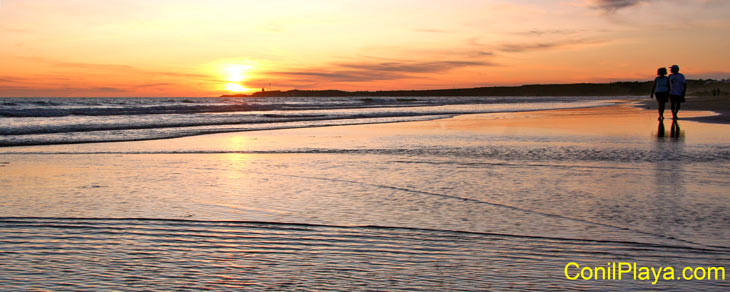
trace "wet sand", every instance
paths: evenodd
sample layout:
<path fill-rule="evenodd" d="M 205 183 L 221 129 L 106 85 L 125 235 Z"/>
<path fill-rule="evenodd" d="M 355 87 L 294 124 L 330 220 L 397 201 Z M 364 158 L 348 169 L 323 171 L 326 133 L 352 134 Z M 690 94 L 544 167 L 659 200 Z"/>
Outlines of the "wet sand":
<path fill-rule="evenodd" d="M 431 121 L 229 133 L 150 141 L 3 148 L 0 162 L 3 216 L 35 218 L 18 220 L 0 219 L 0 227 L 9 237 L 0 240 L 0 248 L 13 254 L 0 264 L 16 267 L 7 276 L 15 289 L 118 288 L 126 283 L 112 280 L 132 278 L 140 285 L 155 285 L 162 290 L 180 289 L 186 281 L 205 283 L 206 288 L 274 287 L 319 290 L 326 288 L 421 290 L 515 289 L 519 290 L 638 289 L 683 290 L 728 288 L 725 281 L 673 281 L 656 286 L 640 281 L 566 281 L 562 267 L 571 260 L 599 267 L 616 260 L 636 261 L 644 265 L 697 266 L 726 265 L 728 257 L 730 211 L 728 160 L 730 156 L 730 124 L 694 122 L 690 118 L 714 115 L 707 111 L 683 111 L 677 135 L 671 135 L 671 120 L 661 127 L 654 111 L 639 108 L 629 101 L 622 106 L 513 113 L 466 115 Z M 159 255 L 179 273 L 188 273 L 189 279 L 177 281 L 174 275 L 157 275 Z M 41 271 L 21 263 L 49 260 L 56 263 Z M 66 269 L 82 271 L 74 283 L 63 282 Z M 67 218 L 132 218 L 121 220 L 76 220 Z M 195 268 L 175 259 L 181 256 L 198 264 Z M 174 219 L 170 221 L 149 221 L 141 218 Z M 73 249 L 68 246 L 87 247 L 94 250 Z M 137 266 L 142 269 L 115 268 Z"/>
<path fill-rule="evenodd" d="M 721 123 L 730 124 L 730 96 L 691 96 L 687 98 L 687 102 L 683 103 L 680 109 L 680 119 L 710 123 Z M 715 113 L 714 115 L 697 117 L 686 116 L 684 115 L 686 110 L 693 111 L 711 111 Z M 642 102 L 643 108 L 656 111 L 658 106 L 655 100 L 647 100 Z M 666 103 L 665 117 L 671 117 L 671 110 L 669 110 L 669 103 Z"/>

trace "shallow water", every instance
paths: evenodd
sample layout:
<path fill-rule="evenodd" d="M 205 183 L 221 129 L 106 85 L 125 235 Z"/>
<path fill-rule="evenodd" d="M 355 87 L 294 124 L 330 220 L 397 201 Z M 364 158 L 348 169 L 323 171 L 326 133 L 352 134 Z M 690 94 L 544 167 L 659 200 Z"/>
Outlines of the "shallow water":
<path fill-rule="evenodd" d="M 159 290 L 181 289 L 182 283 L 196 282 L 194 288 L 250 287 L 254 289 L 357 290 L 505 290 L 600 289 L 727 290 L 728 281 L 669 281 L 654 285 L 640 281 L 566 281 L 562 268 L 570 261 L 603 266 L 612 261 L 634 261 L 647 266 L 727 266 L 730 255 L 730 197 L 730 144 L 728 126 L 683 122 L 680 137 L 657 137 L 657 125 L 653 117 L 635 109 L 623 114 L 625 118 L 606 131 L 582 129 L 583 124 L 600 123 L 600 111 L 586 110 L 568 118 L 540 117 L 541 113 L 479 116 L 493 123 L 484 128 L 478 118 L 466 116 L 446 121 L 222 134 L 160 141 L 6 148 L 0 163 L 3 217 L 32 217 L 27 219 L 1 219 L 0 250 L 9 251 L 0 264 L 19 267 L 0 274 L 16 288 L 134 289 L 137 284 Z M 78 277 L 63 280 L 63 271 L 80 269 Z M 199 221 L 139 220 L 135 217 Z M 69 218 L 132 218 L 121 220 L 89 219 L 62 219 Z M 23 265 L 18 263 L 51 261 L 44 265 Z M 538 121 L 513 127 L 508 125 L 534 119 Z"/>

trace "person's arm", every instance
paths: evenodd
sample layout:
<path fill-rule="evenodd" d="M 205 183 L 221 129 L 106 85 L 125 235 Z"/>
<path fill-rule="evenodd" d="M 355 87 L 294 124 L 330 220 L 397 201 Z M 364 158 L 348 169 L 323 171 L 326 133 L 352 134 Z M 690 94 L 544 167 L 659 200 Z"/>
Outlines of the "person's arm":
<path fill-rule="evenodd" d="M 657 80 L 656 77 L 652 86 L 651 95 L 650 93 L 650 98 L 654 98 L 654 96 L 656 85 Z"/>
<path fill-rule="evenodd" d="M 685 97 L 686 95 L 687 86 L 686 79 L 683 78 L 684 83 L 683 84 L 683 89 L 682 96 Z"/>

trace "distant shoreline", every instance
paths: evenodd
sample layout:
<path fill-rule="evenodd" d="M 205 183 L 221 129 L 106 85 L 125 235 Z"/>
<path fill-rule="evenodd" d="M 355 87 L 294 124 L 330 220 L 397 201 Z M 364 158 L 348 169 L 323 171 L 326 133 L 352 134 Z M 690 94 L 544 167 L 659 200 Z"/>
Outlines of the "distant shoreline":
<path fill-rule="evenodd" d="M 591 83 L 559 84 L 539 84 L 515 86 L 502 86 L 452 89 L 418 90 L 355 91 L 331 90 L 300 90 L 296 89 L 285 91 L 276 90 L 272 91 L 262 91 L 249 94 L 224 94 L 219 97 L 387 97 L 446 96 L 608 96 L 612 95 L 623 96 L 648 96 L 651 90 L 652 82 L 648 81 L 640 82 Z M 713 90 L 719 90 L 721 95 L 730 95 L 730 80 L 688 80 L 688 95 L 712 95 Z"/>

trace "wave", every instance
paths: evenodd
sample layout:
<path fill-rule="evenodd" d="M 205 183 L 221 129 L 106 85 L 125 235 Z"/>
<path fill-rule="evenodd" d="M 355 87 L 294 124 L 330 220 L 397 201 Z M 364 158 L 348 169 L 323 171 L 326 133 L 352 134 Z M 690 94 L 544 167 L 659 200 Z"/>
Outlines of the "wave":
<path fill-rule="evenodd" d="M 571 97 L 440 97 L 399 98 L 395 97 L 367 98 L 362 99 L 342 97 L 312 98 L 0 98 L 0 117 L 56 117 L 79 116 L 115 116 L 177 114 L 216 113 L 279 110 L 311 110 L 376 108 L 380 107 L 393 108 L 403 108 L 425 106 L 480 104 L 510 104 L 552 102 L 571 102 L 585 100 L 605 100 L 605 97 L 585 97 L 581 98 Z"/>
<path fill-rule="evenodd" d="M 0 129 L 0 146 L 19 146 L 150 140 L 172 138 L 206 134 L 231 132 L 364 124 L 430 120 L 464 114 L 519 112 L 552 109 L 591 107 L 612 104 L 605 101 L 593 101 L 562 103 L 490 104 L 457 104 L 433 106 L 398 106 L 392 107 L 383 105 L 362 107 L 343 105 L 339 102 L 323 106 L 327 109 L 305 109 L 313 106 L 309 103 L 289 106 L 300 107 L 296 110 L 282 110 L 217 112 L 185 113 L 178 111 L 173 114 L 144 114 L 109 116 L 90 116 L 0 118 L 5 120 Z M 121 111 L 138 112 L 138 107 L 133 107 Z M 269 104 L 260 107 L 279 107 Z M 48 114 L 53 110 L 44 109 Z M 153 109 L 161 108 L 154 105 Z M 207 104 L 204 108 L 212 107 Z"/>
<path fill-rule="evenodd" d="M 268 114 L 255 112 L 240 115 L 218 116 L 204 116 L 173 119 L 152 119 L 128 121 L 121 120 L 114 123 L 105 123 L 101 122 L 84 124 L 80 123 L 55 125 L 44 124 L 9 126 L 0 129 L 0 135 L 25 135 L 82 132 L 127 130 L 152 129 L 179 128 L 188 128 L 202 126 L 239 125 L 246 124 L 261 124 L 281 122 L 317 121 L 328 120 L 345 120 L 387 118 L 404 118 L 426 116 L 451 116 L 473 112 L 449 112 L 441 113 L 419 112 L 394 112 L 382 113 L 378 112 L 347 114 L 332 113 L 314 114 L 298 114 L 294 113 Z"/>
<path fill-rule="evenodd" d="M 107 131 L 105 135 L 98 133 L 93 136 L 109 136 L 104 138 L 78 138 L 62 135 L 66 142 L 98 142 L 110 140 L 118 141 L 117 131 L 179 128 L 178 137 L 196 134 L 216 132 L 211 128 L 191 134 L 192 127 L 217 127 L 223 132 L 227 131 L 226 126 L 268 123 L 295 122 L 313 122 L 326 120 L 387 119 L 395 118 L 405 121 L 413 117 L 454 115 L 476 113 L 527 111 L 547 109 L 587 107 L 607 104 L 604 100 L 583 100 L 575 99 L 557 102 L 549 99 L 492 98 L 479 100 L 463 98 L 429 98 L 409 99 L 405 102 L 397 98 L 376 99 L 365 101 L 342 98 L 278 99 L 234 99 L 156 99 L 152 98 L 86 99 L 25 99 L 4 99 L 0 109 L 0 118 L 3 122 L 0 128 L 0 136 L 76 133 Z M 163 135 L 156 133 L 141 133 L 130 140 L 174 137 L 170 130 Z M 36 144 L 52 144 L 47 137 L 38 137 L 32 141 Z M 2 145 L 23 145 L 24 143 L 7 142 L 18 138 L 3 139 Z"/>
<path fill-rule="evenodd" d="M 37 133 L 29 134 L 21 134 L 17 133 L 0 135 L 0 147 L 42 145 L 92 143 L 153 140 L 184 137 L 209 134 L 267 130 L 291 129 L 334 126 L 400 122 L 430 120 L 451 117 L 447 115 L 425 115 L 419 116 L 375 117 L 365 118 L 321 118 L 317 119 L 307 118 L 296 118 L 283 122 L 283 118 L 275 118 L 277 121 L 268 121 L 240 123 L 222 123 L 218 124 L 204 123 L 200 125 L 182 124 L 178 126 L 163 127 L 159 125 L 142 126 L 138 125 L 113 125 L 109 127 L 100 127 L 96 129 L 92 126 L 71 126 L 64 128 L 58 126 L 52 130 L 26 130 Z"/>
<path fill-rule="evenodd" d="M 147 115 L 204 113 L 248 111 L 271 110 L 275 108 L 268 106 L 260 106 L 244 104 L 232 105 L 207 105 L 185 106 L 157 106 L 135 107 L 86 107 L 64 108 L 50 108 L 46 107 L 42 108 L 8 109 L 0 109 L 0 116 L 9 117 L 54 117 L 77 116 L 108 116 L 131 115 Z M 51 105 L 45 103 L 41 105 Z"/>
<path fill-rule="evenodd" d="M 398 100 L 382 99 L 367 101 L 325 101 L 321 103 L 311 102 L 298 103 L 286 102 L 263 102 L 259 101 L 247 102 L 239 100 L 221 100 L 220 99 L 186 99 L 140 100 L 134 99 L 109 102 L 96 102 L 92 100 L 61 99 L 57 101 L 43 100 L 31 100 L 27 101 L 17 100 L 0 104 L 0 117 L 56 117 L 79 116 L 119 116 L 142 115 L 184 114 L 207 113 L 220 113 L 283 110 L 351 109 L 382 107 L 408 107 L 449 104 L 462 104 L 462 102 L 419 102 L 415 100 L 406 103 Z"/>

